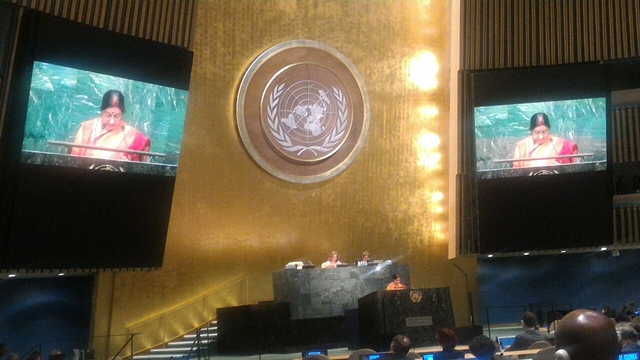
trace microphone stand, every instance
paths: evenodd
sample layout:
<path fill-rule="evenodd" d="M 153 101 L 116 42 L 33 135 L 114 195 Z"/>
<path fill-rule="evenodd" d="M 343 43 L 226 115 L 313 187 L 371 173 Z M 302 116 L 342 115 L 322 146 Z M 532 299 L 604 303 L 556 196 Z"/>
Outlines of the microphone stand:
<path fill-rule="evenodd" d="M 468 281 L 468 277 L 465 271 L 455 263 L 451 264 L 455 267 L 464 275 L 465 279 L 466 288 L 468 305 L 469 317 L 471 324 L 471 326 L 475 326 L 473 312 L 473 306 L 472 295 L 469 289 Z"/>

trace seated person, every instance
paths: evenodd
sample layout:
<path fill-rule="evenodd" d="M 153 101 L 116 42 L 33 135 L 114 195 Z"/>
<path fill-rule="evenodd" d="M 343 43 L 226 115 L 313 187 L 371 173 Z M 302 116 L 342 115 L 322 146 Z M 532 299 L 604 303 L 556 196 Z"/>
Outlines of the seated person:
<path fill-rule="evenodd" d="M 601 311 L 604 315 L 610 318 L 615 318 L 616 316 L 616 311 L 609 306 L 608 305 L 604 305 Z"/>
<path fill-rule="evenodd" d="M 620 323 L 615 326 L 617 332 L 620 336 L 620 341 L 621 353 L 630 352 L 640 352 L 640 346 L 638 343 L 638 334 L 634 328 L 629 324 L 624 323 Z"/>
<path fill-rule="evenodd" d="M 511 351 L 526 350 L 532 344 L 537 341 L 547 341 L 548 339 L 545 335 L 536 330 L 535 331 L 536 324 L 536 320 L 535 315 L 531 312 L 525 312 L 522 317 L 521 322 L 523 327 L 524 333 L 516 335 L 515 339 L 512 345 L 504 351 Z"/>
<path fill-rule="evenodd" d="M 473 356 L 478 359 L 487 360 L 494 360 L 497 348 L 497 344 L 485 335 L 479 335 L 472 339 L 469 345 L 469 349 Z"/>
<path fill-rule="evenodd" d="M 400 275 L 396 274 L 395 273 L 392 277 L 392 281 L 387 285 L 386 290 L 402 290 L 406 289 L 406 285 L 402 284 Z"/>
<path fill-rule="evenodd" d="M 437 331 L 436 338 L 437 342 L 442 346 L 443 350 L 439 352 L 434 353 L 433 360 L 439 360 L 464 359 L 465 356 L 463 351 L 455 350 L 455 348 L 458 344 L 458 340 L 456 335 L 451 329 L 447 328 L 442 328 Z"/>
<path fill-rule="evenodd" d="M 328 260 L 324 262 L 321 264 L 321 268 L 337 268 L 339 264 L 343 264 L 339 261 L 339 256 L 337 252 L 336 251 L 332 251 Z"/>
<path fill-rule="evenodd" d="M 409 338 L 403 335 L 396 335 L 392 340 L 390 347 L 389 354 L 393 356 L 390 356 L 395 359 L 405 359 L 411 348 L 411 342 Z"/>
<path fill-rule="evenodd" d="M 531 159 L 524 161 L 517 161 L 512 163 L 513 168 L 564 164 L 577 162 L 578 157 L 567 157 L 553 158 L 562 155 L 570 155 L 578 153 L 578 146 L 573 142 L 557 137 L 551 136 L 550 131 L 551 127 L 548 116 L 544 113 L 535 113 L 530 120 L 530 126 L 531 136 L 519 141 L 514 152 L 514 159 Z"/>
<path fill-rule="evenodd" d="M 621 312 L 628 316 L 631 320 L 632 319 L 637 316 L 637 311 L 636 307 L 635 302 L 631 301 L 624 304 L 624 305 Z"/>
<path fill-rule="evenodd" d="M 583 309 L 579 309 L 571 312 L 563 317 L 559 324 L 555 334 L 556 360 L 616 360 L 619 352 L 619 344 L 614 324 L 608 317 L 599 312 Z"/>
<path fill-rule="evenodd" d="M 132 161 L 146 161 L 146 156 L 132 153 L 114 151 L 109 149 L 135 150 L 148 152 L 150 149 L 150 140 L 140 132 L 122 120 L 125 109 L 124 96 L 119 90 L 109 90 L 103 96 L 100 116 L 81 123 L 80 128 L 75 137 L 74 144 L 89 145 L 101 148 L 73 147 L 70 155 L 84 156 L 103 159 L 129 160 Z"/>
<path fill-rule="evenodd" d="M 32 351 L 27 355 L 26 360 L 41 360 L 41 357 L 40 352 L 36 351 Z"/>
<path fill-rule="evenodd" d="M 362 254 L 361 259 L 355 262 L 355 265 L 361 265 L 359 266 L 367 265 L 368 262 L 370 258 L 370 254 L 368 251 L 364 251 Z"/>

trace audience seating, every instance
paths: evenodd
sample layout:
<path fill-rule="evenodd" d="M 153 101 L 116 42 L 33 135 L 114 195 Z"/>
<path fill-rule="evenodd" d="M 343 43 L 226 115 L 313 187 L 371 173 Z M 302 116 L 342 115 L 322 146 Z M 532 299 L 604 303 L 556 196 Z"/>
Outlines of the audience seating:
<path fill-rule="evenodd" d="M 356 350 L 350 354 L 347 360 L 360 360 L 360 356 L 362 355 L 366 355 L 375 353 L 375 351 L 371 349 L 365 348 L 361 349 Z"/>
<path fill-rule="evenodd" d="M 553 346 L 547 341 L 541 340 L 543 341 L 537 341 L 531 344 L 528 348 L 529 349 L 542 349 Z"/>
<path fill-rule="evenodd" d="M 327 355 L 321 354 L 314 354 L 312 355 L 307 356 L 302 360 L 330 360 L 330 359 Z"/>
<path fill-rule="evenodd" d="M 555 346 L 551 346 L 542 349 L 534 355 L 533 360 L 555 360 L 555 350 L 556 352 Z"/>

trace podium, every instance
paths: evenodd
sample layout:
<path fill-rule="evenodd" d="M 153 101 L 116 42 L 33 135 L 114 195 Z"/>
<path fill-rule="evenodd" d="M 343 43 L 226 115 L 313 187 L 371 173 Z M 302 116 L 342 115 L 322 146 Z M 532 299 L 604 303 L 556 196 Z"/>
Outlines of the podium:
<path fill-rule="evenodd" d="M 389 264 L 380 266 L 346 267 L 341 267 L 333 269 L 305 269 L 297 270 L 287 269 L 272 274 L 273 284 L 274 301 L 278 303 L 290 303 L 290 310 L 292 319 L 305 319 L 344 316 L 346 310 L 357 309 L 358 305 L 358 299 L 365 295 L 385 288 L 392 278 L 393 274 L 399 274 L 406 285 L 410 285 L 409 265 Z"/>
<path fill-rule="evenodd" d="M 422 288 L 392 291 L 379 291 L 368 294 L 358 300 L 358 313 L 360 348 L 369 348 L 379 351 L 388 351 L 392 338 L 399 334 L 408 336 L 414 347 L 438 346 L 435 337 L 438 329 L 445 327 L 453 329 L 455 325 L 449 287 L 440 288 Z"/>

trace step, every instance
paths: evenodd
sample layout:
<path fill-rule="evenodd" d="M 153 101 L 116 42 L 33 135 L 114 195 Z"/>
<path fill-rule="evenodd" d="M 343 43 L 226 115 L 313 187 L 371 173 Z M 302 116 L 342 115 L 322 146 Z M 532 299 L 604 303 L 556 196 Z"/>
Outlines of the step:
<path fill-rule="evenodd" d="M 218 334 L 216 333 L 208 333 L 204 334 L 200 334 L 200 337 L 203 338 L 213 338 L 217 337 Z M 194 339 L 198 336 L 195 334 L 188 334 L 183 336 L 184 339 Z"/>
<path fill-rule="evenodd" d="M 161 348 L 151 349 L 150 352 L 153 353 L 188 353 L 191 349 L 191 347 L 178 347 L 174 348 Z"/>
<path fill-rule="evenodd" d="M 183 354 L 172 354 L 174 355 L 168 354 L 163 354 L 165 355 L 158 354 L 154 354 L 156 355 L 135 355 L 133 360 L 138 359 L 148 359 L 146 360 L 153 359 L 181 359 L 185 358 Z M 193 354 L 188 358 L 196 358 L 198 354 Z"/>
<path fill-rule="evenodd" d="M 143 360 L 155 360 L 178 359 L 187 359 L 186 354 L 190 354 L 189 359 L 194 359 L 198 357 L 198 352 L 211 346 L 211 345 L 216 343 L 218 332 L 217 322 L 213 321 L 208 327 L 199 328 L 199 336 L 200 340 L 198 342 L 198 334 L 186 334 L 180 339 L 167 343 L 164 348 L 158 348 L 150 349 L 149 352 L 143 355 L 135 355 L 134 360 L 138 359 Z"/>
<path fill-rule="evenodd" d="M 183 346 L 181 347 L 187 346 L 191 346 L 196 342 L 194 341 L 175 341 L 167 343 L 167 347 L 171 347 L 178 346 L 178 347 Z M 211 342 L 211 340 L 208 340 L 208 342 Z"/>

